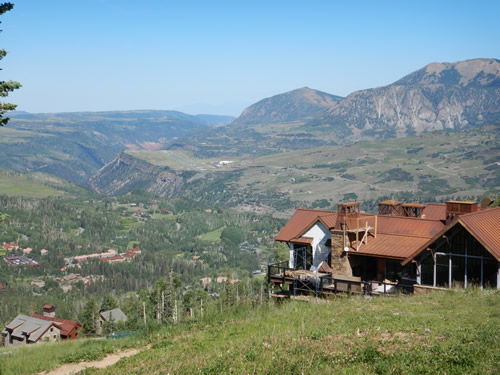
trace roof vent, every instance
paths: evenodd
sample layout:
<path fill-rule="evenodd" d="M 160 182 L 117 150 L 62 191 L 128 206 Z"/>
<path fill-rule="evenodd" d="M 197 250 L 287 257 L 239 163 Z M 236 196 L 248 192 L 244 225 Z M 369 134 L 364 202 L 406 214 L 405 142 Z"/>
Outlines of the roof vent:
<path fill-rule="evenodd" d="M 402 211 L 402 215 L 406 217 L 421 217 L 423 213 L 426 206 L 424 204 L 414 203 L 408 203 L 401 205 Z"/>
<path fill-rule="evenodd" d="M 447 221 L 449 221 L 456 216 L 468 213 L 476 212 L 479 208 L 476 202 L 466 201 L 446 201 L 446 213 Z"/>
<path fill-rule="evenodd" d="M 379 215 L 397 216 L 401 216 L 401 210 L 402 212 L 401 206 L 401 202 L 394 200 L 387 200 L 379 202 Z"/>
<path fill-rule="evenodd" d="M 338 204 L 337 214 L 343 216 L 359 216 L 360 212 L 360 203 L 358 202 L 345 202 L 347 203 L 342 203 Z"/>

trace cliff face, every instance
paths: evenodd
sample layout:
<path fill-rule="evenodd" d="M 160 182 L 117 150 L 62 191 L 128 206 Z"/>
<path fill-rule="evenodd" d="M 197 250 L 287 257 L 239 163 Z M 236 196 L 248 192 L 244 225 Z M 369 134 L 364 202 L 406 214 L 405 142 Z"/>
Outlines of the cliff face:
<path fill-rule="evenodd" d="M 331 126 L 340 124 L 353 130 L 354 136 L 368 136 L 389 137 L 419 134 L 425 131 L 445 129 L 462 129 L 466 127 L 492 123 L 500 121 L 500 61 L 495 59 L 477 59 L 454 63 L 433 63 L 387 86 L 354 92 L 338 103 L 330 107 L 308 124 L 312 126 Z"/>
<path fill-rule="evenodd" d="M 98 171 L 89 181 L 91 188 L 98 193 L 109 195 L 119 195 L 135 189 L 139 189 L 143 190 L 166 197 L 171 196 L 180 190 L 183 186 L 185 181 L 183 176 L 168 168 L 155 166 L 135 158 L 125 153 L 120 153 L 117 157 Z"/>

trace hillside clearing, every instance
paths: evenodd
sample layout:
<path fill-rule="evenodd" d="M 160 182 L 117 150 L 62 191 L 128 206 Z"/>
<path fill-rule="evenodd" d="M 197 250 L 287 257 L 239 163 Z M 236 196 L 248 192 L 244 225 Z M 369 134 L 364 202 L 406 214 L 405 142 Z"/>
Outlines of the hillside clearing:
<path fill-rule="evenodd" d="M 498 327 L 500 323 L 498 291 L 456 291 L 427 296 L 413 296 L 385 297 L 368 299 L 360 297 L 341 297 L 322 304 L 294 302 L 253 309 L 242 306 L 231 316 L 223 314 L 210 323 L 195 324 L 183 334 L 165 330 L 155 333 L 159 338 L 151 348 L 103 370 L 89 369 L 87 374 L 110 374 L 123 373 L 146 374 L 181 373 L 223 374 L 227 373 L 292 374 L 325 374 L 338 373 L 361 374 L 431 374 L 492 373 L 497 371 L 500 356 Z"/>

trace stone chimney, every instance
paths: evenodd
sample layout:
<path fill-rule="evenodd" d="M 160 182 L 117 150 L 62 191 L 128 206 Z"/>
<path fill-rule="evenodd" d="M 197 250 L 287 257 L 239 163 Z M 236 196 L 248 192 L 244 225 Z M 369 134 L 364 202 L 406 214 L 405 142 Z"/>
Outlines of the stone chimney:
<path fill-rule="evenodd" d="M 331 231 L 331 266 L 333 275 L 351 275 L 352 271 L 350 263 L 348 257 L 348 253 L 344 249 L 349 247 L 350 242 L 347 234 L 344 235 L 344 229 L 335 229 Z"/>
<path fill-rule="evenodd" d="M 55 306 L 49 304 L 45 304 L 43 307 L 43 316 L 53 318 L 55 318 L 56 315 L 55 310 Z"/>

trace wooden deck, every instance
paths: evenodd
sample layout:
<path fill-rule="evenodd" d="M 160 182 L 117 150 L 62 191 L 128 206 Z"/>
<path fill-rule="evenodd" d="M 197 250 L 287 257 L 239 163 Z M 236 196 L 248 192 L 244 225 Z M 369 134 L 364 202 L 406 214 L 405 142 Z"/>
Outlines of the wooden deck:
<path fill-rule="evenodd" d="M 341 293 L 364 294 L 390 294 L 395 292 L 398 288 L 398 284 L 387 280 L 381 282 L 375 281 L 362 281 L 360 277 L 356 277 L 349 275 L 322 273 L 305 270 L 296 270 L 288 268 L 285 261 L 280 264 L 270 265 L 268 269 L 268 280 L 271 285 L 273 292 L 276 286 L 280 291 L 270 293 L 270 296 L 279 299 L 294 297 L 301 295 L 326 296 Z"/>

